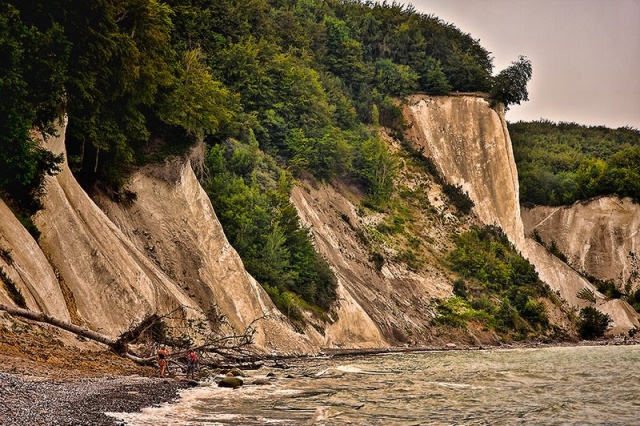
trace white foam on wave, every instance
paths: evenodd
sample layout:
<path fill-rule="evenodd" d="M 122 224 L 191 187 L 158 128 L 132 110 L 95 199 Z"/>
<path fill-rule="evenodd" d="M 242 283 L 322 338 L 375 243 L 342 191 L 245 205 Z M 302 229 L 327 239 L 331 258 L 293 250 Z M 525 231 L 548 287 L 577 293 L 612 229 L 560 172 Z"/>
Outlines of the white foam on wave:
<path fill-rule="evenodd" d="M 231 399 L 237 400 L 241 399 L 248 400 L 254 399 L 264 396 L 265 393 L 291 395 L 301 392 L 299 390 L 289 389 L 273 389 L 273 387 L 262 386 L 258 387 L 248 386 L 235 389 L 218 387 L 213 384 L 209 386 L 204 386 L 188 389 L 184 389 L 179 392 L 179 399 L 172 403 L 165 403 L 159 406 L 143 408 L 140 412 L 128 413 L 109 412 L 105 414 L 131 426 L 154 426 L 167 423 L 178 426 L 184 426 L 198 424 L 205 420 L 207 425 L 221 425 L 226 423 L 216 423 L 243 418 L 238 414 L 209 412 L 204 414 L 199 408 L 205 407 L 209 405 L 208 401 L 215 400 L 221 403 Z M 273 423 L 272 419 L 265 419 L 263 423 Z M 197 417 L 197 421 L 193 421 L 193 417 Z"/>
<path fill-rule="evenodd" d="M 336 370 L 343 372 L 350 373 L 362 373 L 364 372 L 361 368 L 350 365 L 341 365 L 336 367 Z"/>
<path fill-rule="evenodd" d="M 473 385 L 465 383 L 441 382 L 425 382 L 425 384 L 430 385 L 428 384 L 453 389 L 487 389 L 487 387 L 485 386 L 481 386 Z"/>
<path fill-rule="evenodd" d="M 342 372 L 347 373 L 365 374 L 370 375 L 382 375 L 389 374 L 389 372 L 385 371 L 378 371 L 364 370 L 358 367 L 351 365 L 341 365 L 335 368 L 335 369 Z"/>

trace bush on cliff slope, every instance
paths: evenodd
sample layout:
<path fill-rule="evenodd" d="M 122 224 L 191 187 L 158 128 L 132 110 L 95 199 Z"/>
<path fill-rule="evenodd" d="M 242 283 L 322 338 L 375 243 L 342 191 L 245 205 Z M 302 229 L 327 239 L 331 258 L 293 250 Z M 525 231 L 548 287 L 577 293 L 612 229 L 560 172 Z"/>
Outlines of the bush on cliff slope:
<path fill-rule="evenodd" d="M 595 308 L 590 306 L 584 308 L 580 311 L 578 332 L 583 339 L 592 340 L 603 336 L 609 327 L 609 326 L 612 321 L 611 317 L 607 314 L 602 313 Z"/>
<path fill-rule="evenodd" d="M 544 306 L 538 299 L 550 296 L 549 288 L 539 278 L 533 266 L 518 253 L 499 228 L 487 226 L 479 229 L 475 228 L 455 238 L 456 247 L 448 256 L 453 270 L 459 273 L 466 279 L 464 292 L 458 291 L 459 302 L 455 305 L 445 302 L 441 304 L 439 310 L 440 316 L 438 321 L 447 323 L 449 317 L 460 316 L 462 311 L 464 319 L 481 321 L 488 327 L 506 334 L 514 330 L 522 337 L 540 335 L 549 330 L 549 322 Z"/>

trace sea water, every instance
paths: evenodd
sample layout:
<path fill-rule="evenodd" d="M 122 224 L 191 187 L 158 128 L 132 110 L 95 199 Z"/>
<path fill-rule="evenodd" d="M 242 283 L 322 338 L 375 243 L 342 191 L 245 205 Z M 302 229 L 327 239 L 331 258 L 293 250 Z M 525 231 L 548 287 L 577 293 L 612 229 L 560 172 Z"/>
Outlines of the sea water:
<path fill-rule="evenodd" d="M 306 360 L 293 363 L 286 370 L 266 369 L 251 373 L 255 377 L 263 377 L 272 370 L 277 376 L 270 385 L 246 386 L 236 389 L 217 388 L 214 384 L 184 391 L 177 403 L 144 409 L 141 413 L 112 414 L 129 425 L 322 425 L 508 425 L 519 424 L 568 425 L 640 425 L 640 346 L 583 346 L 524 349 L 459 351 L 388 354 L 362 357 Z"/>

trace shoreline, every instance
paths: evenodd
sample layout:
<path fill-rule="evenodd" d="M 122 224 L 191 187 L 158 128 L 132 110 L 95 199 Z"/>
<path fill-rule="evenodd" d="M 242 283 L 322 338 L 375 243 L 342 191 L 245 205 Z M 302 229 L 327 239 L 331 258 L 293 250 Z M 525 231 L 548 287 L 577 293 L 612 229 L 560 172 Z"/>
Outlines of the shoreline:
<path fill-rule="evenodd" d="M 179 376 L 162 378 L 154 377 L 157 370 L 143 367 L 126 370 L 115 368 L 113 375 L 94 370 L 92 375 L 82 371 L 54 366 L 47 363 L 16 359 L 9 363 L 5 356 L 0 359 L 0 381 L 0 424 L 9 424 L 17 426 L 39 424 L 88 425 L 124 425 L 121 421 L 104 413 L 109 412 L 139 412 L 144 408 L 177 401 L 180 391 L 194 386 L 193 381 L 183 379 Z M 433 346 L 357 349 L 326 349 L 314 355 L 291 354 L 287 355 L 266 355 L 259 358 L 265 368 L 289 368 L 286 364 L 277 361 L 312 362 L 314 358 L 353 358 L 398 353 L 526 349 L 564 347 L 640 345 L 639 339 L 612 338 L 603 340 L 563 342 L 519 342 L 480 346 L 449 343 L 444 345 Z"/>
<path fill-rule="evenodd" d="M 380 355 L 390 353 L 411 353 L 426 352 L 459 351 L 525 349 L 565 347 L 600 346 L 629 346 L 640 345 L 640 339 L 634 338 L 629 338 L 625 339 L 617 337 L 605 338 L 607 339 L 570 341 L 540 342 L 527 341 L 523 342 L 511 342 L 499 344 L 471 345 L 451 342 L 443 345 L 431 346 L 405 346 L 382 348 L 324 348 L 316 354 L 306 355 L 285 354 L 281 355 L 267 355 L 256 360 L 261 361 L 265 361 L 270 360 L 274 361 L 290 359 L 312 359 L 322 357 L 330 358 L 367 356 L 374 355 Z"/>

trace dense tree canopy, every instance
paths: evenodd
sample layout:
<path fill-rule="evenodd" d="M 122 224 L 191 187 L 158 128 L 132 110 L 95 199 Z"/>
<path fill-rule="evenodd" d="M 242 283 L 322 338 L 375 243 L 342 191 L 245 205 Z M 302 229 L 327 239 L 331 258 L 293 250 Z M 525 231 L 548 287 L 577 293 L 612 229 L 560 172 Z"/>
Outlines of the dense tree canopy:
<path fill-rule="evenodd" d="M 521 55 L 518 60 L 502 71 L 494 78 L 491 94 L 493 99 L 504 104 L 506 108 L 513 104 L 519 104 L 523 101 L 528 101 L 528 94 L 527 85 L 532 76 L 532 68 L 531 61 Z"/>
<path fill-rule="evenodd" d="M 601 126 L 584 126 L 573 123 L 555 123 L 547 121 L 509 123 L 509 129 L 519 176 L 521 202 L 545 205 L 557 205 L 570 204 L 577 200 L 583 200 L 594 196 L 615 194 L 621 197 L 630 197 L 636 201 L 640 201 L 640 134 L 638 130 L 627 127 L 612 129 Z"/>

